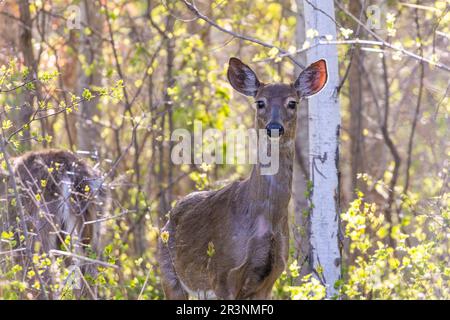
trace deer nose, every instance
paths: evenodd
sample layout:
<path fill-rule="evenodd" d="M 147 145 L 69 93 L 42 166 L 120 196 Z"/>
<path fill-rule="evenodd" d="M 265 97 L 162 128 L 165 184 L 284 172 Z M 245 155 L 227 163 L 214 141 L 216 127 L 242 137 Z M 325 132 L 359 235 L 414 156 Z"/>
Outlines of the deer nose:
<path fill-rule="evenodd" d="M 269 137 L 272 137 L 272 134 L 273 132 L 275 136 L 279 137 L 283 135 L 284 131 L 284 129 L 282 125 L 276 122 L 270 122 L 266 127 L 267 133 Z"/>

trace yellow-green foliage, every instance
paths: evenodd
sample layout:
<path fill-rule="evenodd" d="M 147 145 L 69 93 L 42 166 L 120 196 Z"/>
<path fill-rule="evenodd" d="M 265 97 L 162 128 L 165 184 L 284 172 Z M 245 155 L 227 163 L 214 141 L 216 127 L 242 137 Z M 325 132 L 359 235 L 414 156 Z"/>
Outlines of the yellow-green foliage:
<path fill-rule="evenodd" d="M 448 214 L 448 207 L 442 211 L 432 211 L 420 212 L 415 215 L 404 215 L 399 223 L 389 226 L 383 217 L 383 213 L 378 210 L 376 205 L 364 202 L 362 193 L 351 204 L 349 210 L 341 215 L 342 220 L 345 224 L 345 235 L 350 238 L 350 248 L 349 253 L 352 258 L 344 273 L 344 279 L 341 284 L 341 293 L 343 297 L 351 299 L 450 299 L 450 222 Z M 390 234 L 393 240 L 391 244 L 387 239 Z M 447 200 L 448 195 L 442 197 Z"/>
<path fill-rule="evenodd" d="M 447 204 L 445 209 L 425 212 L 414 216 L 406 215 L 397 223 L 391 226 L 385 221 L 383 214 L 375 204 L 365 202 L 363 193 L 358 192 L 358 197 L 350 203 L 349 209 L 340 216 L 345 228 L 346 243 L 348 247 L 348 256 L 343 259 L 347 262 L 343 269 L 343 278 L 336 283 L 335 287 L 339 289 L 339 295 L 332 298 L 349 299 L 450 299 L 450 224 L 448 204 L 448 194 L 444 194 L 440 200 Z M 294 260 L 278 280 L 273 292 L 275 298 L 306 299 L 325 299 L 325 288 L 317 278 L 309 274 L 298 280 L 299 275 L 297 261 Z M 393 240 L 391 244 L 388 240 L 389 234 Z"/>

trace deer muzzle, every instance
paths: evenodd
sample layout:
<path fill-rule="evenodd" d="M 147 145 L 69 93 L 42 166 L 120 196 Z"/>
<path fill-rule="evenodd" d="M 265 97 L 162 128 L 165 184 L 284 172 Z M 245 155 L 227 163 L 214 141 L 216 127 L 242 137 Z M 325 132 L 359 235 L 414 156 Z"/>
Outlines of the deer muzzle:
<path fill-rule="evenodd" d="M 266 126 L 267 134 L 270 137 L 279 137 L 283 135 L 284 133 L 284 128 L 280 123 L 276 122 L 271 122 Z"/>

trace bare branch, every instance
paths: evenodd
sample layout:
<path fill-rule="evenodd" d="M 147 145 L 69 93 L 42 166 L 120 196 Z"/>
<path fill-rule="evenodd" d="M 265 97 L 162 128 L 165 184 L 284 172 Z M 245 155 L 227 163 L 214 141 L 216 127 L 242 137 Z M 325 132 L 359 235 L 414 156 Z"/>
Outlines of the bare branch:
<path fill-rule="evenodd" d="M 281 54 L 285 54 L 285 56 L 291 60 L 296 65 L 303 69 L 306 67 L 295 60 L 291 55 L 287 54 L 287 51 L 272 44 L 267 43 L 255 38 L 237 33 L 226 29 L 222 27 L 205 15 L 201 13 L 195 5 L 193 0 L 191 4 L 188 0 L 183 0 L 188 9 L 194 13 L 198 17 L 217 29 L 223 32 L 231 35 L 236 38 L 238 38 L 245 41 L 252 42 L 267 48 L 276 48 Z"/>
<path fill-rule="evenodd" d="M 71 257 L 85 261 L 91 263 L 97 264 L 105 267 L 118 269 L 119 267 L 116 265 L 111 264 L 98 260 L 75 254 L 70 252 L 53 249 L 49 251 L 49 254 L 65 256 Z"/>
<path fill-rule="evenodd" d="M 335 4 L 347 15 L 360 25 L 367 32 L 378 41 L 382 43 L 382 46 L 398 51 L 410 57 L 423 62 L 427 62 L 428 64 L 433 65 L 443 70 L 450 72 L 450 67 L 442 63 L 433 61 L 422 56 L 420 56 L 414 53 L 399 47 L 397 47 L 387 42 L 379 36 L 369 28 L 361 21 L 346 9 L 342 4 L 335 0 Z"/>

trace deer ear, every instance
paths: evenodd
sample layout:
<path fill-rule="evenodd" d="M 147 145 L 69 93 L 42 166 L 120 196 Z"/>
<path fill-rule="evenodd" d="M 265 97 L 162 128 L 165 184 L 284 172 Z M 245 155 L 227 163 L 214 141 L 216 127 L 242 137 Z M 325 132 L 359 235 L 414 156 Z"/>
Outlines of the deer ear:
<path fill-rule="evenodd" d="M 245 95 L 250 96 L 255 96 L 259 87 L 260 87 L 260 83 L 255 73 L 247 65 L 243 63 L 238 59 L 232 57 L 229 61 L 229 65 L 227 75 L 229 81 L 233 88 L 239 92 Z"/>
<path fill-rule="evenodd" d="M 315 94 L 319 92 L 325 85 L 328 77 L 326 61 L 323 59 L 313 63 L 304 70 L 301 73 L 295 82 L 294 85 L 300 97 L 307 97 Z"/>

